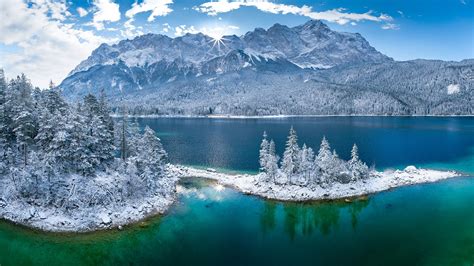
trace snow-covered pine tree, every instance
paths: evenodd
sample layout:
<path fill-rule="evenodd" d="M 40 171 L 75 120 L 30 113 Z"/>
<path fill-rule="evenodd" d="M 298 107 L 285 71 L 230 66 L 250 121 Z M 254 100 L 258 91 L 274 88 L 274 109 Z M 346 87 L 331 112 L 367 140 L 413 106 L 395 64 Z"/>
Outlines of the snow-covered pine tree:
<path fill-rule="evenodd" d="M 356 180 L 367 178 L 369 173 L 369 169 L 366 164 L 361 161 L 359 157 L 358 150 L 358 148 L 356 144 L 354 144 L 351 151 L 351 158 L 348 163 L 348 166 L 351 173 L 352 179 L 352 181 L 358 181 Z"/>
<path fill-rule="evenodd" d="M 276 153 L 275 143 L 272 139 L 269 144 L 268 156 L 267 165 L 266 164 L 268 179 L 267 181 L 275 183 L 276 179 L 278 175 L 278 164 L 279 158 L 277 154 Z"/>
<path fill-rule="evenodd" d="M 89 136 L 90 140 L 90 145 L 89 147 L 97 159 L 99 164 L 106 163 L 110 162 L 114 157 L 115 148 L 113 144 L 113 136 L 107 126 L 102 119 L 98 116 L 93 116 L 89 122 L 89 125 L 92 129 Z"/>
<path fill-rule="evenodd" d="M 324 136 L 321 142 L 317 157 L 316 158 L 315 163 L 320 170 L 321 172 L 320 178 L 319 178 L 321 183 L 325 183 L 328 182 L 328 172 L 331 166 L 331 161 L 332 163 L 333 158 L 330 145 L 328 141 L 325 136 Z"/>
<path fill-rule="evenodd" d="M 262 141 L 260 145 L 259 157 L 260 171 L 264 173 L 267 173 L 268 169 L 267 170 L 268 165 L 269 149 L 269 143 L 267 139 L 267 134 L 264 130 Z"/>
<path fill-rule="evenodd" d="M 87 94 L 84 98 L 83 100 L 82 111 L 87 118 L 92 119 L 93 116 L 99 116 L 101 111 L 99 103 L 96 97 L 97 96 L 95 96 L 91 94 Z"/>
<path fill-rule="evenodd" d="M 8 142 L 8 138 L 7 134 L 8 130 L 8 119 L 5 108 L 6 98 L 7 84 L 5 78 L 3 69 L 0 69 L 0 151 L 2 152 L 1 156 L 3 156 L 3 152 L 6 147 L 5 146 Z"/>
<path fill-rule="evenodd" d="M 163 167 L 167 160 L 168 156 L 161 143 L 161 141 L 156 135 L 155 131 L 150 128 L 151 127 L 146 126 L 143 135 L 141 144 L 142 146 L 140 151 L 139 158 L 145 167 L 147 167 L 152 170 L 153 173 L 162 173 Z"/>
<path fill-rule="evenodd" d="M 285 182 L 291 182 L 289 183 L 294 184 L 293 178 L 299 173 L 300 167 L 300 163 L 299 158 L 300 160 L 299 152 L 300 154 L 300 149 L 297 142 L 297 136 L 296 131 L 291 126 L 288 138 L 286 143 L 286 147 L 283 155 L 282 166 L 282 171 L 285 175 Z"/>
<path fill-rule="evenodd" d="M 7 105 L 11 114 L 11 119 L 12 131 L 16 139 L 16 143 L 21 148 L 23 160 L 25 166 L 27 165 L 28 151 L 28 147 L 32 142 L 36 134 L 36 120 L 33 113 L 33 105 L 31 96 L 32 90 L 32 85 L 24 74 L 11 81 L 10 86 L 9 94 L 11 94 L 5 105 Z"/>
<path fill-rule="evenodd" d="M 102 89 L 99 98 L 99 103 L 100 115 L 102 119 L 107 127 L 108 130 L 113 137 L 114 134 L 114 122 L 111 116 L 110 115 L 110 109 L 108 105 L 106 96 L 105 91 L 106 90 Z"/>
<path fill-rule="evenodd" d="M 51 153 L 51 144 L 55 136 L 55 132 L 57 131 L 58 127 L 57 123 L 59 118 L 55 114 L 51 113 L 47 108 L 40 108 L 39 113 L 38 132 L 35 138 L 35 141 L 39 150 L 41 150 L 45 153 Z"/>
<path fill-rule="evenodd" d="M 67 104 L 61 96 L 61 94 L 58 88 L 56 87 L 52 87 L 49 89 L 44 91 L 41 96 L 41 105 L 46 108 L 47 108 L 50 113 L 54 113 L 57 112 L 61 113 L 65 112 L 68 108 Z"/>
<path fill-rule="evenodd" d="M 70 151 L 70 156 L 68 160 L 72 165 L 72 169 L 83 175 L 93 175 L 96 170 L 98 165 L 101 163 L 95 150 L 91 149 L 93 138 L 90 137 L 89 132 L 90 132 L 88 127 L 84 126 L 87 120 L 83 115 L 72 109 L 68 114 L 64 121 L 66 130 L 70 140 L 70 146 L 65 149 Z"/>
<path fill-rule="evenodd" d="M 98 164 L 107 163 L 113 159 L 115 147 L 114 146 L 114 137 L 113 132 L 110 128 L 109 121 L 103 117 L 105 116 L 109 117 L 107 112 L 104 108 L 107 106 L 102 106 L 94 95 L 89 94 L 84 97 L 84 103 L 82 107 L 82 112 L 84 113 L 86 121 L 86 126 L 88 129 L 88 135 L 90 139 L 90 145 L 91 153 L 94 154 L 98 161 Z"/>
<path fill-rule="evenodd" d="M 340 183 L 345 183 L 349 182 L 351 178 L 348 170 L 346 161 L 340 159 L 336 151 L 334 149 L 332 153 L 332 158 L 327 165 L 329 165 L 328 166 L 326 170 L 328 180 L 329 178 L 329 183 L 339 182 Z"/>
<path fill-rule="evenodd" d="M 319 161 L 323 161 L 326 160 L 331 157 L 331 148 L 329 143 L 325 136 L 324 136 L 321 142 L 319 151 L 316 159 Z"/>
<path fill-rule="evenodd" d="M 312 178 L 312 177 L 314 173 L 314 153 L 312 149 L 304 144 L 301 150 L 300 154 L 301 158 L 300 157 L 301 165 L 301 171 L 299 183 L 301 185 L 307 185 Z"/>
<path fill-rule="evenodd" d="M 5 107 L 6 99 L 7 84 L 5 78 L 3 69 L 0 68 L 0 173 L 4 173 L 7 169 L 7 163 L 8 137 L 9 125 L 8 118 Z"/>

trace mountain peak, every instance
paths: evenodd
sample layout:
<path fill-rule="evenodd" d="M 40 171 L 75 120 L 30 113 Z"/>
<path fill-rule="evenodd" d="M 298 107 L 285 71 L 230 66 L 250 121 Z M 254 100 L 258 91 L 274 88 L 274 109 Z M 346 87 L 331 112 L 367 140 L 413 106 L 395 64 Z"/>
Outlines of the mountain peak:
<path fill-rule="evenodd" d="M 317 20 L 313 19 L 306 22 L 306 23 L 300 26 L 296 26 L 299 27 L 301 27 L 307 29 L 319 30 L 322 29 L 326 30 L 330 30 L 328 26 L 320 20 Z"/>
<path fill-rule="evenodd" d="M 257 28 L 240 37 L 233 35 L 222 39 L 223 45 L 217 45 L 212 42 L 212 38 L 202 33 L 187 33 L 183 36 L 172 38 L 165 35 L 153 34 L 142 35 L 130 40 L 125 40 L 113 45 L 102 44 L 85 60 L 78 65 L 70 74 L 67 79 L 69 85 L 74 79 L 74 75 L 79 72 L 94 76 L 94 71 L 101 71 L 113 73 L 121 78 L 112 79 L 111 87 L 123 88 L 125 83 L 140 88 L 148 86 L 158 86 L 157 82 L 164 82 L 182 77 L 218 74 L 240 71 L 258 65 L 257 71 L 265 70 L 278 71 L 298 68 L 329 68 L 341 65 L 384 62 L 391 59 L 376 50 L 361 36 L 356 34 L 333 31 L 325 24 L 318 20 L 311 20 L 302 25 L 291 28 L 285 25 L 277 23 L 267 29 Z M 92 82 L 80 85 L 84 87 L 94 86 Z M 96 79 L 103 78 L 103 72 Z M 248 55 L 243 54 L 238 50 L 244 51 Z"/>

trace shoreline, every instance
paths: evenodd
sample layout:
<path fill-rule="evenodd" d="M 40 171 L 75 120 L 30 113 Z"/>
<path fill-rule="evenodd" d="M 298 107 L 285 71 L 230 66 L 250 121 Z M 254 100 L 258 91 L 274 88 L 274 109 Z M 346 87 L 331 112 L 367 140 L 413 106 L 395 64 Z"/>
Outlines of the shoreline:
<path fill-rule="evenodd" d="M 264 199 L 285 202 L 309 202 L 343 200 L 350 200 L 403 186 L 426 183 L 431 183 L 463 175 L 454 171 L 443 171 L 424 169 L 415 169 L 408 167 L 403 170 L 386 171 L 382 172 L 375 171 L 371 173 L 371 179 L 347 184 L 334 184 L 328 187 L 311 187 L 292 185 L 256 184 L 260 174 L 255 175 L 249 174 L 233 174 L 218 172 L 210 169 L 200 169 L 192 167 L 179 165 L 169 165 L 169 175 L 177 180 L 187 177 L 208 179 L 246 194 L 260 197 Z M 59 233 L 89 233 L 110 230 L 120 230 L 124 227 L 132 226 L 158 215 L 165 215 L 173 205 L 177 202 L 179 193 L 176 189 L 179 183 L 175 181 L 175 193 L 170 197 L 155 196 L 138 202 L 128 202 L 120 208 L 113 206 L 109 209 L 105 208 L 80 210 L 79 215 L 66 216 L 68 215 L 53 208 L 37 208 L 24 202 L 17 202 L 0 211 L 0 219 L 38 232 Z M 18 213 L 13 210 L 26 210 Z"/>
<path fill-rule="evenodd" d="M 42 232 L 60 234 L 81 234 L 112 230 L 121 230 L 126 227 L 136 225 L 140 226 L 139 223 L 143 222 L 150 218 L 158 216 L 166 215 L 166 214 L 171 206 L 176 203 L 177 197 L 172 198 L 174 199 L 166 199 L 168 202 L 164 205 L 158 206 L 148 212 L 132 217 L 133 214 L 125 215 L 118 220 L 110 218 L 104 218 L 109 220 L 103 220 L 91 226 L 90 224 L 91 220 L 87 220 L 87 223 L 77 227 L 73 227 L 66 224 L 60 226 L 52 224 L 50 221 L 43 221 L 50 218 L 35 216 L 25 221 L 18 219 L 19 214 L 16 217 L 1 215 L 0 220 L 37 232 Z M 57 215 L 52 217 L 53 220 L 57 220 L 62 214 Z M 47 208 L 38 209 L 41 212 L 47 212 Z M 72 221 L 71 217 L 69 217 L 63 221 Z M 103 219 L 99 215 L 103 213 L 98 213 L 99 219 Z M 26 207 L 32 208 L 32 205 Z M 80 221 L 80 219 L 76 219 L 75 221 Z M 24 208 L 25 204 L 23 204 Z"/>
<path fill-rule="evenodd" d="M 176 185 L 179 179 L 171 172 L 167 172 L 167 175 L 160 180 L 161 184 L 170 183 L 163 191 L 156 191 L 151 195 L 139 197 L 131 198 L 125 201 L 114 201 L 110 204 L 95 205 L 84 207 L 77 206 L 70 208 L 65 208 L 52 205 L 43 206 L 24 200 L 19 200 L 7 201 L 0 197 L 0 219 L 36 230 L 57 233 L 82 233 L 106 230 L 115 228 L 121 230 L 122 227 L 134 224 L 153 216 L 166 214 L 169 209 L 177 200 Z M 110 182 L 114 182 L 117 172 L 107 173 L 99 172 L 94 179 L 97 182 L 103 181 Z"/>
<path fill-rule="evenodd" d="M 127 115 L 127 117 L 132 118 L 177 118 L 200 119 L 264 119 L 276 119 L 299 118 L 309 118 L 342 117 L 383 117 L 381 118 L 390 117 L 419 117 L 442 118 L 474 118 L 474 114 L 468 115 L 381 115 L 359 114 L 343 114 L 339 115 L 262 115 L 256 116 L 234 115 Z M 111 117 L 116 118 L 120 118 L 124 115 L 111 114 Z"/>
<path fill-rule="evenodd" d="M 311 187 L 291 185 L 261 184 L 257 186 L 259 175 L 239 174 L 235 175 L 208 171 L 184 166 L 177 165 L 170 171 L 176 171 L 181 177 L 191 177 L 204 178 L 216 181 L 222 185 L 233 188 L 243 193 L 260 197 L 266 199 L 287 202 L 305 202 L 326 201 L 350 199 L 373 194 L 404 186 L 427 183 L 431 183 L 451 178 L 459 177 L 464 175 L 454 171 L 445 171 L 426 169 L 417 169 L 411 166 L 407 167 L 403 170 L 386 170 L 382 172 L 376 171 L 372 172 L 370 179 L 346 184 L 337 183 L 327 187 Z"/>

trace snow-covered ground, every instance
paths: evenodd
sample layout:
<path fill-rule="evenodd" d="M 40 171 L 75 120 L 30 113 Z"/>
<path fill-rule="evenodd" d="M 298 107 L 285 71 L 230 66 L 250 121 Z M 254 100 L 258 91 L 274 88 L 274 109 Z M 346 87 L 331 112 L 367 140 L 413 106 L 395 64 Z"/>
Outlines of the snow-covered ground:
<path fill-rule="evenodd" d="M 161 183 L 162 191 L 154 193 L 152 196 L 146 196 L 131 198 L 126 198 L 126 200 L 109 204 L 101 204 L 88 207 L 82 206 L 76 206 L 76 208 L 66 208 L 62 206 L 42 206 L 20 199 L 7 201 L 0 196 L 0 218 L 6 219 L 15 223 L 46 231 L 59 232 L 83 232 L 120 227 L 129 224 L 142 220 L 147 217 L 165 213 L 176 199 L 176 184 L 178 180 L 172 172 L 157 183 Z M 116 186 L 112 183 L 121 178 L 117 173 L 108 174 L 104 173 L 100 173 L 95 179 L 95 183 L 107 182 L 110 186 Z M 84 194 L 78 197 L 78 201 L 88 202 L 90 195 Z"/>
<path fill-rule="evenodd" d="M 174 166 L 173 170 L 177 176 L 191 176 L 211 179 L 215 180 L 224 185 L 233 187 L 245 193 L 256 195 L 266 198 L 287 201 L 299 201 L 318 200 L 347 198 L 365 195 L 382 191 L 397 187 L 414 184 L 434 182 L 445 179 L 459 176 L 459 174 L 453 171 L 441 171 L 425 169 L 418 169 L 413 166 L 409 166 L 403 170 L 399 170 L 379 172 L 373 171 L 370 178 L 346 184 L 336 183 L 330 186 L 325 187 L 317 186 L 309 187 L 293 185 L 279 185 L 271 183 L 265 183 L 259 182 L 260 175 L 235 175 L 220 173 L 210 170 L 204 170 L 181 166 Z"/>
<path fill-rule="evenodd" d="M 37 207 L 29 204 L 23 201 L 12 202 L 1 208 L 0 213 L 0 217 L 16 223 L 46 231 L 61 232 L 82 232 L 113 228 L 139 221 L 149 216 L 164 213 L 174 201 L 173 197 L 154 196 L 145 200 L 139 200 L 127 202 L 123 205 L 119 206 L 102 207 L 98 208 L 94 207 L 75 210 L 74 212 L 65 212 L 64 210 L 52 207 Z"/>
<path fill-rule="evenodd" d="M 308 187 L 293 185 L 280 185 L 258 182 L 261 176 L 245 174 L 240 175 L 220 173 L 210 169 L 199 169 L 177 165 L 168 165 L 168 180 L 173 180 L 169 193 L 157 193 L 151 197 L 131 199 L 115 204 L 70 209 L 51 207 L 40 207 L 22 200 L 7 202 L 0 198 L 0 217 L 13 222 L 46 231 L 65 232 L 83 232 L 118 227 L 136 222 L 150 216 L 165 213 L 177 198 L 176 181 L 183 177 L 196 177 L 216 180 L 220 184 L 233 187 L 245 193 L 256 195 L 266 198 L 287 201 L 299 201 L 333 199 L 346 198 L 370 194 L 401 186 L 421 183 L 432 182 L 458 176 L 458 173 L 451 171 L 440 171 L 424 169 L 417 169 L 411 165 L 402 171 L 398 170 L 381 172 L 372 172 L 369 179 L 346 184 L 337 183 L 324 188 L 317 186 Z M 103 179 L 107 177 L 99 177 Z"/>

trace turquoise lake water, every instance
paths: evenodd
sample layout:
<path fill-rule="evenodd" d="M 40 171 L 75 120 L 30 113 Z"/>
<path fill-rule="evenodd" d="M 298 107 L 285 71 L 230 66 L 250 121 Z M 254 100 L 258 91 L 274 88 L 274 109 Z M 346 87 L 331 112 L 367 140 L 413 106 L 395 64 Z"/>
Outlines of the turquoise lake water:
<path fill-rule="evenodd" d="M 181 184 L 192 192 L 184 193 L 165 216 L 151 218 L 120 231 L 114 230 L 83 234 L 55 234 L 39 232 L 0 221 L 0 265 L 91 265 L 95 264 L 118 265 L 467 265 L 472 266 L 474 262 L 474 177 L 474 118 L 436 118 L 337 117 L 329 118 L 249 119 L 181 119 L 172 118 L 140 119 L 139 123 L 156 129 L 170 156 L 172 162 L 242 172 L 256 172 L 257 166 L 258 147 L 263 129 L 274 139 L 281 153 L 287 133 L 292 124 L 297 131 L 301 143 L 317 148 L 323 135 L 327 136 L 332 145 L 343 158 L 347 158 L 353 142 L 359 145 L 362 159 L 380 169 L 403 167 L 410 164 L 435 168 L 462 171 L 465 177 L 427 184 L 404 187 L 380 193 L 354 202 L 284 203 L 265 200 L 229 189 L 220 190 L 211 182 L 195 179 L 182 180 Z"/>

